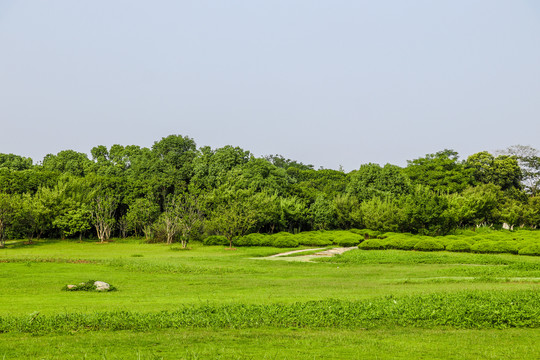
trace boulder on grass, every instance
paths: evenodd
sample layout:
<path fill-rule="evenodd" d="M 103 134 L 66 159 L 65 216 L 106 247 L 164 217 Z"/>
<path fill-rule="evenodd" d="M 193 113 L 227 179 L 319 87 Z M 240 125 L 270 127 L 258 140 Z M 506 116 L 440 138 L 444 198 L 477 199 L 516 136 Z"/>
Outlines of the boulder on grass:
<path fill-rule="evenodd" d="M 102 281 L 95 281 L 94 283 L 94 287 L 95 285 L 97 291 L 109 291 L 110 289 L 110 284 L 107 283 Z"/>

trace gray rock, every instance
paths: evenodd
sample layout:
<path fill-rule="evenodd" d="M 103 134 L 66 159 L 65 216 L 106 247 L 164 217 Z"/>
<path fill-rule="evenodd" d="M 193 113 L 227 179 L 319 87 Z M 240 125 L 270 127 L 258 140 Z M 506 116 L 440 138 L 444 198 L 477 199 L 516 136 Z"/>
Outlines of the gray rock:
<path fill-rule="evenodd" d="M 96 286 L 96 290 L 99 291 L 108 291 L 110 289 L 110 285 L 108 283 L 101 281 L 95 281 L 94 284 Z"/>

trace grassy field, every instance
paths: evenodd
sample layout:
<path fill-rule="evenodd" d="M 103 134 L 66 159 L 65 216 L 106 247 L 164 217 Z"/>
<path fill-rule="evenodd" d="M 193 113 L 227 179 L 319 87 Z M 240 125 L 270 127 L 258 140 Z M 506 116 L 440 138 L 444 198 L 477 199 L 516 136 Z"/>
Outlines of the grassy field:
<path fill-rule="evenodd" d="M 330 259 L 321 259 L 315 262 L 267 261 L 261 257 L 289 250 L 269 247 L 247 247 L 228 250 L 221 246 L 205 246 L 193 242 L 189 251 L 160 244 L 142 244 L 136 238 L 101 244 L 92 242 L 42 241 L 29 245 L 15 242 L 0 250 L 0 354 L 3 359 L 27 358 L 66 359 L 94 358 L 99 359 L 169 359 L 173 358 L 270 359 L 382 358 L 523 359 L 534 358 L 540 351 L 540 295 L 540 258 L 507 254 L 479 254 L 440 252 L 429 253 L 394 250 L 354 250 Z M 60 291 L 65 284 L 75 284 L 89 279 L 102 280 L 117 286 L 118 291 L 106 293 Z"/>

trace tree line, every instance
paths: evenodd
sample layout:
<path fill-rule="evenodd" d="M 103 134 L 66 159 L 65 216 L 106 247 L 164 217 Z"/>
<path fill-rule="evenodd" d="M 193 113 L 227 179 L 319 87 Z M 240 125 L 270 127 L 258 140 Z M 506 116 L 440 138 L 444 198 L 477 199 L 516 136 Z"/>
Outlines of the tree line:
<path fill-rule="evenodd" d="M 322 169 L 277 155 L 258 157 L 239 147 L 227 146 L 220 148 L 198 147 L 193 139 L 180 135 L 171 135 L 155 142 L 151 148 L 129 145 L 97 146 L 91 149 L 91 156 L 70 149 L 47 155 L 36 165 L 31 159 L 12 154 L 0 154 L 0 246 L 6 239 L 23 238 L 72 238 L 95 237 L 104 242 L 112 236 L 144 236 L 148 241 L 181 242 L 184 247 L 191 240 L 214 234 L 224 235 L 232 243 L 234 238 L 252 232 L 268 233 L 331 229 L 367 228 L 375 230 L 440 235 L 462 227 L 474 227 L 479 225 L 535 228 L 540 225 L 540 158 L 537 150 L 527 146 L 515 146 L 494 154 L 482 150 L 462 161 L 454 150 L 444 150 L 409 161 L 407 166 L 365 164 L 348 173 L 340 170 Z"/>

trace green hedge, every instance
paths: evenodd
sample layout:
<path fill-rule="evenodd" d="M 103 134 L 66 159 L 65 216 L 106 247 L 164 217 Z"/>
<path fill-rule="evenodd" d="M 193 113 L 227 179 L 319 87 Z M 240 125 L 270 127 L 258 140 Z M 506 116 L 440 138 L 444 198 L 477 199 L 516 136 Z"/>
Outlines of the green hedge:
<path fill-rule="evenodd" d="M 271 246 L 272 246 L 280 248 L 289 248 L 296 247 L 299 245 L 297 240 L 292 237 L 285 236 L 281 236 L 274 239 Z"/>
<path fill-rule="evenodd" d="M 370 239 L 363 241 L 358 247 L 359 249 L 370 250 L 382 250 L 386 248 L 385 243 L 380 239 Z"/>
<path fill-rule="evenodd" d="M 425 251 L 441 251 L 445 249 L 444 245 L 437 241 L 433 240 L 425 239 L 423 239 L 419 241 L 414 245 L 414 250 Z"/>
<path fill-rule="evenodd" d="M 207 237 L 203 240 L 203 244 L 206 245 L 229 245 L 229 243 L 227 239 L 223 236 L 219 235 L 212 235 Z"/>
<path fill-rule="evenodd" d="M 471 251 L 477 253 L 517 253 L 518 251 L 516 242 L 504 241 L 482 241 L 477 243 L 476 243 L 471 246 Z"/>
<path fill-rule="evenodd" d="M 453 240 L 446 246 L 446 250 L 448 251 L 457 252 L 468 252 L 472 249 L 470 245 L 467 241 L 463 240 Z"/>
<path fill-rule="evenodd" d="M 533 245 L 526 246 L 519 250 L 519 255 L 523 255 L 540 256 L 540 244 L 531 244 Z"/>

